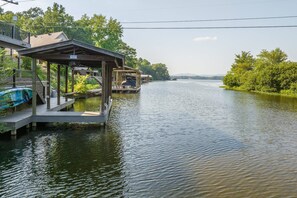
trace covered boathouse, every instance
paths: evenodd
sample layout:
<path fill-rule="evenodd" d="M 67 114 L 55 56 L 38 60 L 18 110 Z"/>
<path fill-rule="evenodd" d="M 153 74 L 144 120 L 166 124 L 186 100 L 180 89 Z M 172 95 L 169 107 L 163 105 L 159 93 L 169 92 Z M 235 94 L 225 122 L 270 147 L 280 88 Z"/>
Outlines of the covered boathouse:
<path fill-rule="evenodd" d="M 10 125 L 12 129 L 12 135 L 16 134 L 16 130 L 21 127 L 32 123 L 32 127 L 35 127 L 38 122 L 48 123 L 53 122 L 70 122 L 93 123 L 106 123 L 108 119 L 112 103 L 111 94 L 112 96 L 112 73 L 113 69 L 123 67 L 124 63 L 124 55 L 103 49 L 75 40 L 69 40 L 52 44 L 31 48 L 18 50 L 19 56 L 32 57 L 32 90 L 33 94 L 32 101 L 32 111 L 28 117 L 28 113 L 22 118 L 22 113 L 19 112 L 19 123 L 13 119 L 16 116 L 11 115 L 11 124 L 8 120 L 6 123 Z M 98 112 L 76 112 L 58 111 L 60 110 L 68 105 L 73 104 L 74 100 L 72 99 L 67 101 L 67 98 L 62 98 L 60 93 L 61 86 L 60 79 L 61 67 L 65 67 L 65 81 L 66 85 L 64 90 L 65 94 L 69 93 L 68 88 L 68 74 L 75 66 L 84 67 L 91 67 L 95 69 L 101 69 L 102 77 L 102 89 L 101 104 Z M 47 84 L 46 103 L 43 109 L 37 106 L 37 84 L 36 60 L 38 59 L 47 62 Z M 51 64 L 57 64 L 57 98 L 52 101 L 50 96 L 51 78 Z M 73 87 L 74 75 L 72 75 L 72 86 Z"/>

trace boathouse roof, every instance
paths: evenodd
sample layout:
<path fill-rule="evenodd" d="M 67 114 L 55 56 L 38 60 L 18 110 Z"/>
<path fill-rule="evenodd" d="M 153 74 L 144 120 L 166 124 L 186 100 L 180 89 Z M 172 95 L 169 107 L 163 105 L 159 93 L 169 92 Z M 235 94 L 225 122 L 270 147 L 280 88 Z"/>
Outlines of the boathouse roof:
<path fill-rule="evenodd" d="M 25 49 L 18 50 L 19 55 L 38 59 L 46 61 L 57 64 L 68 65 L 72 62 L 76 62 L 78 66 L 83 66 L 96 67 L 100 66 L 102 61 L 105 61 L 109 66 L 116 67 L 122 67 L 124 63 L 125 56 L 119 53 L 113 52 L 105 49 L 99 48 L 89 44 L 80 41 L 74 40 L 68 40 L 60 42 L 41 46 Z"/>
<path fill-rule="evenodd" d="M 119 68 L 115 68 L 114 71 L 128 73 L 137 73 L 141 74 L 141 71 L 138 69 L 134 68 L 124 65 L 123 67 Z"/>

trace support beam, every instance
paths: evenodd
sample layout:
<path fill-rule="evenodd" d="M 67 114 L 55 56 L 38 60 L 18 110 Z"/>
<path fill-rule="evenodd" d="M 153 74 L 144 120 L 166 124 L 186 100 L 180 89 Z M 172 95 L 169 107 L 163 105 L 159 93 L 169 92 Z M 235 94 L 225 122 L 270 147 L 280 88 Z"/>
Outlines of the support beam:
<path fill-rule="evenodd" d="M 36 60 L 34 57 L 32 60 L 32 115 L 34 116 L 36 115 L 37 99 L 37 94 L 36 87 L 37 89 L 36 83 L 37 77 L 36 79 L 37 75 L 36 77 L 37 74 L 36 69 Z"/>
<path fill-rule="evenodd" d="M 104 60 L 102 63 L 102 89 L 101 104 L 101 113 L 103 114 L 105 110 L 106 96 L 106 63 Z"/>
<path fill-rule="evenodd" d="M 74 92 L 74 67 L 72 67 L 72 71 L 71 76 L 72 77 L 71 82 L 72 80 L 71 85 L 71 92 Z"/>
<path fill-rule="evenodd" d="M 60 60 L 67 61 L 89 61 L 94 62 L 94 61 L 98 62 L 105 61 L 114 61 L 114 59 L 110 57 L 105 56 L 91 55 L 84 55 L 60 54 L 51 54 L 46 56 L 46 60 L 49 60 L 53 62 L 58 61 L 62 61 Z M 34 55 L 33 57 L 41 59 L 45 57 L 42 55 L 36 54 L 38 55 Z"/>
<path fill-rule="evenodd" d="M 109 99 L 111 98 L 112 94 L 112 72 L 113 68 L 109 66 L 108 69 L 109 67 L 108 78 L 108 89 L 109 93 L 108 91 L 108 96 L 107 99 L 109 105 L 110 100 Z"/>
<path fill-rule="evenodd" d="M 13 83 L 12 87 L 15 88 L 16 88 L 16 69 L 13 69 Z"/>
<path fill-rule="evenodd" d="M 65 95 L 66 95 L 68 95 L 67 94 L 68 92 L 68 67 L 66 64 L 65 71 Z M 67 102 L 67 97 L 68 96 L 66 96 L 66 97 L 65 99 Z"/>
<path fill-rule="evenodd" d="M 60 83 L 61 76 L 60 78 L 61 67 L 59 64 L 57 67 L 57 105 L 60 105 L 60 93 L 61 91 L 60 92 L 61 82 Z"/>
<path fill-rule="evenodd" d="M 33 117 L 36 116 L 37 112 L 37 86 L 36 82 L 37 78 L 37 69 L 36 60 L 34 57 L 32 60 L 32 115 Z M 34 122 L 32 122 L 32 126 L 33 130 L 36 129 L 36 123 Z"/>
<path fill-rule="evenodd" d="M 50 66 L 51 66 L 50 62 L 47 62 L 47 98 L 46 96 L 47 100 L 47 109 L 49 110 L 51 106 L 50 95 L 51 83 L 50 70 Z"/>
<path fill-rule="evenodd" d="M 11 130 L 11 136 L 17 136 L 17 130 L 15 129 L 13 130 Z"/>

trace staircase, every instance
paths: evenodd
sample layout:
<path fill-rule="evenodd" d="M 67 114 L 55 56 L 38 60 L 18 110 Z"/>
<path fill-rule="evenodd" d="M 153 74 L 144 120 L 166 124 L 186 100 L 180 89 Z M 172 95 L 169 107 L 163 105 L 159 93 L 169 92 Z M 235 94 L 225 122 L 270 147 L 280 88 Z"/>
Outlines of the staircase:
<path fill-rule="evenodd" d="M 102 77 L 96 76 L 91 76 L 91 78 L 95 79 L 102 87 Z"/>

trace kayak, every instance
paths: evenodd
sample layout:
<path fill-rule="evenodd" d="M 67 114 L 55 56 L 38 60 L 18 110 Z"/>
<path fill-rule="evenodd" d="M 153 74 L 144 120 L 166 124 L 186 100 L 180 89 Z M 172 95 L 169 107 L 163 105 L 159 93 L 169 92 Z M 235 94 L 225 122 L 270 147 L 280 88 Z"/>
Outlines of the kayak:
<path fill-rule="evenodd" d="M 0 92 L 0 110 L 4 110 L 10 108 L 15 107 L 21 104 L 26 103 L 30 101 L 32 97 L 32 89 L 28 88 L 14 88 L 10 89 L 3 91 Z"/>

